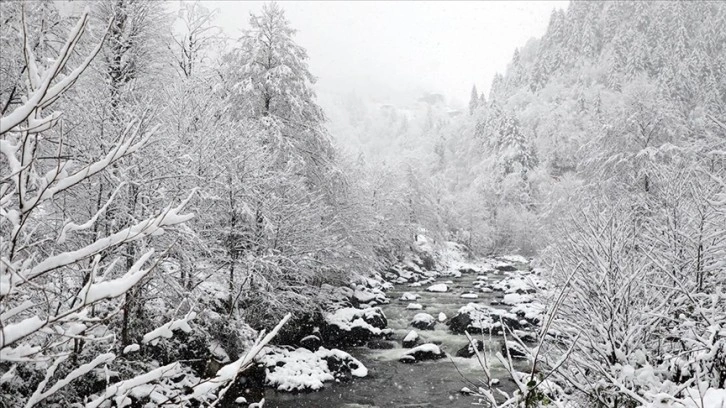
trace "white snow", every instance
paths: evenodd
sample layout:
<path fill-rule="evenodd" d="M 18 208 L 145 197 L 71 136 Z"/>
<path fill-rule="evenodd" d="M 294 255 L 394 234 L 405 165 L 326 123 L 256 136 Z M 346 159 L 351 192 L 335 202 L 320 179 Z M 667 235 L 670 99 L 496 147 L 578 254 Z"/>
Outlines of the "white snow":
<path fill-rule="evenodd" d="M 403 342 L 412 342 L 418 339 L 419 337 L 418 333 L 416 331 L 412 330 L 404 337 Z"/>
<path fill-rule="evenodd" d="M 174 330 L 179 329 L 187 333 L 191 332 L 192 330 L 188 323 L 196 317 L 196 313 L 192 311 L 183 318 L 169 322 L 143 336 L 142 343 L 146 344 L 149 343 L 153 345 L 157 344 L 160 337 L 171 338 Z"/>
<path fill-rule="evenodd" d="M 371 289 L 362 287 L 358 287 L 354 292 L 354 296 L 358 302 L 363 304 L 372 302 L 374 301 L 378 303 L 388 303 L 387 297 L 383 291 L 379 289 Z"/>
<path fill-rule="evenodd" d="M 527 303 L 519 304 L 510 309 L 510 312 L 518 315 L 522 315 L 525 319 L 534 320 L 540 320 L 545 312 L 545 306 L 540 303 L 534 302 L 532 303 Z"/>
<path fill-rule="evenodd" d="M 137 344 L 133 344 L 126 346 L 123 351 L 123 354 L 127 354 L 129 353 L 138 351 L 140 348 L 141 347 Z"/>
<path fill-rule="evenodd" d="M 446 292 L 448 291 L 448 287 L 447 285 L 442 283 L 443 284 L 436 284 L 429 287 L 426 290 L 430 292 Z"/>
<path fill-rule="evenodd" d="M 412 355 L 417 352 L 427 352 L 435 354 L 441 354 L 441 352 L 440 348 L 436 345 L 432 343 L 426 343 L 410 349 L 405 352 L 404 355 Z"/>
<path fill-rule="evenodd" d="M 701 393 L 695 388 L 689 388 L 685 390 L 686 398 L 684 398 L 687 408 L 721 408 L 726 407 L 726 389 L 709 388 Z M 703 403 L 701 406 L 701 399 Z"/>
<path fill-rule="evenodd" d="M 516 263 L 528 264 L 529 260 L 526 258 L 520 255 L 506 255 L 498 257 L 505 261 Z"/>
<path fill-rule="evenodd" d="M 486 305 L 474 303 L 470 303 L 458 309 L 458 314 L 467 314 L 472 320 L 470 327 L 482 330 L 488 330 L 502 327 L 500 319 L 505 317 L 514 320 L 520 320 L 516 315 L 500 309 L 496 309 Z"/>
<path fill-rule="evenodd" d="M 383 330 L 373 326 L 364 320 L 365 316 L 370 318 L 378 315 L 385 316 L 380 308 L 375 307 L 373 308 L 362 309 L 352 308 L 343 308 L 331 313 L 325 315 L 325 319 L 327 323 L 338 326 L 342 330 L 349 331 L 354 327 L 364 328 L 377 335 L 382 334 Z"/>
<path fill-rule="evenodd" d="M 303 348 L 292 350 L 280 348 L 266 348 L 267 352 L 259 357 L 259 361 L 266 366 L 266 384 L 282 391 L 318 390 L 324 387 L 324 382 L 333 381 L 335 377 L 329 368 L 325 358 L 333 357 L 346 362 L 351 370 L 351 374 L 356 377 L 365 377 L 369 373 L 362 363 L 345 352 L 335 349 L 329 350 L 321 347 L 316 353 Z"/>
<path fill-rule="evenodd" d="M 118 382 L 107 386 L 104 392 L 96 399 L 86 404 L 86 408 L 97 408 L 107 400 L 117 396 L 121 396 L 125 395 L 135 388 L 149 383 L 158 381 L 164 378 L 174 377 L 181 373 L 182 366 L 177 362 L 163 366 L 127 380 Z"/>
<path fill-rule="evenodd" d="M 510 276 L 492 285 L 493 290 L 500 290 L 506 293 L 526 292 L 535 291 L 546 288 L 547 286 L 546 282 L 539 276 L 530 274 L 528 275 L 522 275 L 514 273 L 515 275 Z"/>
<path fill-rule="evenodd" d="M 432 315 L 425 313 L 417 313 L 413 318 L 412 323 L 421 323 L 429 325 L 435 324 L 435 319 Z"/>
<path fill-rule="evenodd" d="M 420 298 L 420 295 L 413 293 L 409 292 L 405 292 L 401 295 L 400 300 L 407 301 L 418 300 L 416 299 Z"/>
<path fill-rule="evenodd" d="M 502 302 L 507 305 L 516 305 L 524 303 L 530 303 L 533 301 L 533 297 L 531 295 L 523 294 L 511 293 L 507 293 L 503 298 Z"/>

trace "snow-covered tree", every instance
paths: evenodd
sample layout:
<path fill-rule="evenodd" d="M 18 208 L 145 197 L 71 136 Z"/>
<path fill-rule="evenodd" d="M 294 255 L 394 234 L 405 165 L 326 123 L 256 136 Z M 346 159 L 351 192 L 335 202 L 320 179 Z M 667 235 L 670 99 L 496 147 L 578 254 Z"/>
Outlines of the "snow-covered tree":
<path fill-rule="evenodd" d="M 134 339 L 133 344 L 123 345 L 115 339 L 119 332 L 119 313 L 123 313 L 126 295 L 165 261 L 152 247 L 194 215 L 181 213 L 191 197 L 174 206 L 151 209 L 143 216 L 124 225 L 112 225 L 108 235 L 94 226 L 119 197 L 123 184 L 119 185 L 91 217 L 80 219 L 66 211 L 66 201 L 73 198 L 73 192 L 85 183 L 102 183 L 101 174 L 115 168 L 130 156 L 142 150 L 157 129 L 145 131 L 138 121 L 130 121 L 106 152 L 90 160 L 81 160 L 74 153 L 74 144 L 60 128 L 64 118 L 52 107 L 69 92 L 103 47 L 105 36 L 72 68 L 71 63 L 89 23 L 88 13 L 83 13 L 54 58 L 39 60 L 33 52 L 26 24 L 22 25 L 27 91 L 20 104 L 0 118 L 0 261 L 0 383 L 0 401 L 3 405 L 32 407 L 37 405 L 85 402 L 87 407 L 98 407 L 111 401 L 122 406 L 143 399 L 182 405 L 191 400 L 204 401 L 211 392 L 222 396 L 239 373 L 252 365 L 252 359 L 279 329 L 279 325 L 270 335 L 258 339 L 248 354 L 231 363 L 211 379 L 202 381 L 190 374 L 189 367 L 176 361 L 154 367 L 141 363 L 131 373 L 113 374 L 111 367 L 118 363 L 118 357 L 156 346 L 160 339 L 172 337 L 174 330 L 191 331 L 190 321 L 196 316 L 189 306 L 178 316 Z M 88 381 L 102 372 L 105 378 L 100 388 L 68 387 L 73 382 Z M 183 384 L 169 379 L 182 374 L 188 379 Z M 138 250 L 130 254 L 123 249 L 132 243 Z M 123 255 L 135 257 L 132 263 L 120 262 Z"/>
<path fill-rule="evenodd" d="M 270 139 L 267 143 L 278 153 L 280 163 L 299 160 L 312 184 L 321 182 L 333 158 L 333 151 L 330 140 L 322 125 L 324 118 L 323 110 L 317 105 L 312 85 L 316 80 L 308 70 L 306 50 L 294 41 L 295 30 L 291 27 L 282 8 L 276 3 L 264 4 L 261 15 L 252 15 L 250 19 L 250 29 L 245 32 L 238 45 L 228 57 L 229 79 L 233 84 L 230 100 L 234 107 L 234 113 L 237 117 L 251 119 L 263 123 Z"/>
<path fill-rule="evenodd" d="M 473 85 L 470 97 L 469 106 L 469 115 L 473 115 L 474 112 L 479 105 L 479 99 L 478 92 L 476 86 L 477 85 Z"/>
<path fill-rule="evenodd" d="M 101 49 L 102 40 L 76 68 L 64 70 L 88 24 L 88 14 L 83 14 L 52 64 L 43 66 L 36 58 L 30 46 L 31 39 L 24 35 L 25 57 L 28 92 L 23 103 L 0 118 L 0 149 L 3 159 L 0 193 L 2 231 L 0 273 L 0 294 L 2 325 L 0 344 L 2 363 L 8 370 L 2 385 L 26 387 L 30 390 L 22 401 L 14 401 L 29 407 L 38 404 L 83 375 L 114 360 L 115 353 L 80 354 L 82 347 L 97 349 L 94 343 L 114 345 L 106 332 L 108 321 L 117 312 L 118 300 L 154 268 L 154 250 L 146 246 L 129 268 L 112 259 L 104 259 L 105 252 L 133 241 L 142 241 L 191 218 L 191 214 L 181 214 L 184 204 L 159 210 L 156 214 L 85 245 L 74 243 L 73 236 L 92 227 L 114 198 L 110 199 L 91 219 L 77 223 L 63 217 L 52 205 L 76 186 L 139 150 L 149 138 L 149 134 L 142 134 L 137 123 L 130 123 L 108 153 L 89 163 L 75 163 L 64 156 L 64 145 L 68 142 L 52 128 L 61 120 L 60 112 L 50 112 L 51 105 L 73 85 Z M 37 361 L 48 362 L 45 379 L 25 383 L 19 367 Z M 167 368 L 135 382 L 134 387 L 157 380 L 179 371 L 176 366 Z M 49 383 L 61 365 L 65 374 Z M 50 164 L 39 159 L 46 152 L 53 158 Z M 119 396 L 114 391 L 101 399 Z M 41 244 L 47 249 L 38 251 Z"/>

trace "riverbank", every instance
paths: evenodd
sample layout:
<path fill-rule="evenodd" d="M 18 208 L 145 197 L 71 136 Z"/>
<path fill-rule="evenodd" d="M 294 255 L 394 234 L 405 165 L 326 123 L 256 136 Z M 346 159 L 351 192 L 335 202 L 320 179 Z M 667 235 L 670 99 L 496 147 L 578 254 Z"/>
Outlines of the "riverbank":
<path fill-rule="evenodd" d="M 431 253 L 428 242 L 419 242 L 419 252 L 381 274 L 380 279 L 367 279 L 366 284 L 352 288 L 351 298 L 360 307 L 341 309 L 326 316 L 327 327 L 317 327 L 321 342 L 314 342 L 313 347 L 323 344 L 332 347 L 330 333 L 334 332 L 340 347 L 365 368 L 366 376 L 325 375 L 329 380 L 312 392 L 308 389 L 298 389 L 292 394 L 268 381 L 265 398 L 267 407 L 426 406 L 469 406 L 477 400 L 462 390 L 489 386 L 481 382 L 484 377 L 481 366 L 464 332 L 477 333 L 477 347 L 491 356 L 503 350 L 502 327 L 506 327 L 524 339 L 534 340 L 543 307 L 533 301 L 532 294 L 545 285 L 525 258 L 517 256 L 471 259 L 467 257 L 465 249 L 449 242 L 440 253 Z M 495 386 L 506 391 L 515 389 L 507 370 L 499 364 L 490 367 Z M 513 350 L 509 344 L 516 370 L 528 369 L 527 351 Z M 304 377 L 311 373 L 301 370 L 296 374 Z M 434 264 L 423 260 L 428 257 L 437 259 Z M 371 318 L 364 320 L 366 313 Z"/>

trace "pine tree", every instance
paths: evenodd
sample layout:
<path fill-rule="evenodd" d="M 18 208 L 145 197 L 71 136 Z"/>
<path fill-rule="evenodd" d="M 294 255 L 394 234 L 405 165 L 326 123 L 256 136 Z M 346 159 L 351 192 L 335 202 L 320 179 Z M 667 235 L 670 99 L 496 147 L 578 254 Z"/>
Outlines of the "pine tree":
<path fill-rule="evenodd" d="M 479 101 L 478 92 L 476 86 L 477 85 L 473 85 L 470 98 L 469 105 L 469 113 L 471 116 L 479 105 Z"/>
<path fill-rule="evenodd" d="M 503 175 L 507 175 L 518 170 L 524 175 L 528 171 L 534 168 L 537 164 L 537 160 L 533 150 L 527 138 L 522 131 L 518 119 L 512 114 L 505 111 L 498 103 L 493 103 L 488 116 L 486 124 L 488 139 L 487 143 L 495 156 L 497 161 L 498 172 Z"/>

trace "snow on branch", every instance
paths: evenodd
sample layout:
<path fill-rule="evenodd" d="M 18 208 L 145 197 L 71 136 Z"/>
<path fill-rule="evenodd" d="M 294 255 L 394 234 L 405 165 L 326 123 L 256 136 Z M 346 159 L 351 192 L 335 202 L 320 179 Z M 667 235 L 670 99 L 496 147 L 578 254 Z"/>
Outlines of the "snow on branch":
<path fill-rule="evenodd" d="M 196 313 L 194 311 L 190 311 L 184 318 L 169 322 L 158 328 L 144 335 L 142 341 L 143 344 L 151 343 L 152 345 L 156 345 L 161 337 L 166 338 L 171 338 L 175 329 L 180 329 L 186 333 L 188 333 L 192 330 L 188 323 L 196 317 Z"/>
<path fill-rule="evenodd" d="M 198 399 L 227 384 L 227 387 L 221 391 L 216 400 L 220 401 L 239 373 L 244 371 L 252 365 L 254 359 L 264 347 L 274 338 L 285 323 L 291 318 L 291 314 L 287 313 L 271 332 L 265 336 L 264 330 L 259 336 L 251 348 L 246 354 L 235 361 L 222 367 L 217 373 L 215 377 L 200 383 L 195 386 L 193 392 L 185 398 L 185 400 Z M 216 406 L 216 401 L 212 406 Z"/>
<path fill-rule="evenodd" d="M 129 136 L 125 135 L 129 132 L 132 125 L 130 124 L 127 128 L 122 138 L 124 141 L 119 143 L 102 159 L 86 166 L 69 176 L 64 175 L 64 166 L 59 166 L 48 172 L 41 180 L 42 184 L 39 189 L 41 192 L 37 195 L 23 202 L 22 208 L 26 212 L 35 207 L 38 203 L 51 198 L 58 192 L 65 190 L 102 171 L 121 159 L 135 152 L 145 145 L 149 138 L 154 134 L 156 127 L 146 134 L 137 143 L 132 144 L 135 140 L 141 125 L 137 125 L 133 133 Z M 55 182 L 56 185 L 48 186 Z"/>
<path fill-rule="evenodd" d="M 149 383 L 156 382 L 162 379 L 177 376 L 182 372 L 182 367 L 180 363 L 174 362 L 130 379 L 109 385 L 103 394 L 94 400 L 86 404 L 86 408 L 96 408 L 102 405 L 106 400 L 115 399 L 116 406 L 125 406 L 122 403 L 130 391 L 135 388 Z"/>
<path fill-rule="evenodd" d="M 52 270 L 78 262 L 79 260 L 87 258 L 112 247 L 128 242 L 140 239 L 162 231 L 164 226 L 171 226 L 185 222 L 194 217 L 194 214 L 179 214 L 191 198 L 193 194 L 182 202 L 179 206 L 172 208 L 169 206 L 157 216 L 147 219 L 120 231 L 105 238 L 100 239 L 91 244 L 77 250 L 63 253 L 50 257 L 44 260 L 31 269 L 24 277 L 27 280 L 32 280 Z"/>
<path fill-rule="evenodd" d="M 124 182 L 117 187 L 106 202 L 89 220 L 82 224 L 77 224 L 73 222 L 69 222 L 65 224 L 61 232 L 57 241 L 59 243 L 65 243 L 67 232 L 81 231 L 92 227 L 96 222 L 98 218 L 101 214 L 105 212 L 116 196 L 121 189 L 121 188 L 127 184 Z"/>
<path fill-rule="evenodd" d="M 30 84 L 32 92 L 23 104 L 5 116 L 0 119 L 0 136 L 14 129 L 31 116 L 34 110 L 46 107 L 52 103 L 76 81 L 100 50 L 105 40 L 108 30 L 106 30 L 103 37 L 83 62 L 69 74 L 51 87 L 51 83 L 62 71 L 84 32 L 88 22 L 88 10 L 85 10 L 70 34 L 68 39 L 61 49 L 54 63 L 45 73 L 44 77 L 40 78 L 35 56 L 27 41 L 28 31 L 23 17 L 23 25 L 24 49 Z"/>
<path fill-rule="evenodd" d="M 69 373 L 61 380 L 57 381 L 54 385 L 44 392 L 43 390 L 48 381 L 53 375 L 58 365 L 67 359 L 67 355 L 57 359 L 54 363 L 48 370 L 45 378 L 38 386 L 33 394 L 27 402 L 24 408 L 30 408 L 58 391 L 76 379 L 90 372 L 100 365 L 112 362 L 115 358 L 114 353 L 105 353 L 98 356 L 90 362 L 80 366 Z"/>

